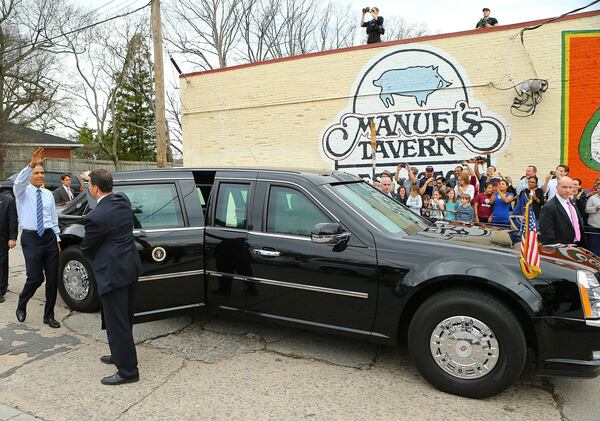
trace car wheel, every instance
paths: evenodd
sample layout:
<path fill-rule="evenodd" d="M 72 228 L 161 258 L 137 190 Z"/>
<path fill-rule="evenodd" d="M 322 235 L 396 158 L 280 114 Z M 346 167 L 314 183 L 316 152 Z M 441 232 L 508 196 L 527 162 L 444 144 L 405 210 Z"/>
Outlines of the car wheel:
<path fill-rule="evenodd" d="M 409 350 L 418 370 L 427 381 L 440 390 L 457 395 L 473 398 L 482 398 L 495 395 L 509 387 L 520 375 L 526 359 L 526 343 L 522 327 L 512 311 L 500 301 L 490 294 L 468 289 L 452 289 L 437 294 L 430 298 L 419 307 L 410 324 L 408 335 Z"/>
<path fill-rule="evenodd" d="M 71 309 L 83 312 L 93 312 L 98 310 L 99 306 L 99 296 L 96 285 L 93 271 L 90 264 L 77 245 L 68 247 L 60 253 L 59 264 L 59 272 L 58 289 L 62 298 Z"/>

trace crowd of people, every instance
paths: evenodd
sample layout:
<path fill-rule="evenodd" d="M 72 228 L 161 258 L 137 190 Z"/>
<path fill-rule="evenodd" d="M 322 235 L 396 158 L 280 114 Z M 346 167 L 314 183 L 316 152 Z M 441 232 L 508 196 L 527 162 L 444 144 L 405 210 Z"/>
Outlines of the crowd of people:
<path fill-rule="evenodd" d="M 415 213 L 432 220 L 454 221 L 465 224 L 484 223 L 510 228 L 518 228 L 523 217 L 526 203 L 531 201 L 530 208 L 539 222 L 542 217 L 544 206 L 555 197 L 560 201 L 566 198 L 569 203 L 561 202 L 565 208 L 565 212 L 576 226 L 581 226 L 586 242 L 581 237 L 577 242 L 600 255 L 600 178 L 596 179 L 592 187 L 585 189 L 580 178 L 569 178 L 569 166 L 562 164 L 545 176 L 539 178 L 536 166 L 532 165 L 527 166 L 521 179 L 515 182 L 511 178 L 500 173 L 494 165 L 488 165 L 485 171 L 481 171 L 485 161 L 481 156 L 457 165 L 450 177 L 446 178 L 440 171 L 436 172 L 433 166 L 427 166 L 424 173 L 419 174 L 416 168 L 404 163 L 397 166 L 395 174 L 386 171 L 382 172 L 374 185 L 386 194 L 405 205 Z M 554 237 L 547 237 L 547 244 L 559 243 Z M 575 213 L 571 213 L 569 202 L 573 207 Z M 543 226 L 540 222 L 540 232 Z"/>

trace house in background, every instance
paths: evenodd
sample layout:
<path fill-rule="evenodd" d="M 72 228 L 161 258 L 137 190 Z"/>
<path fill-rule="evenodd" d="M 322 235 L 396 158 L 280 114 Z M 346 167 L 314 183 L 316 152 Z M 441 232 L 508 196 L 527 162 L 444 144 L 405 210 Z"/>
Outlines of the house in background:
<path fill-rule="evenodd" d="M 5 123 L 0 126 L 0 179 L 4 179 L 13 173 L 20 171 L 24 165 L 26 165 L 36 147 L 44 147 L 46 156 L 50 165 L 52 162 L 52 158 L 58 159 L 63 162 L 71 160 L 73 149 L 83 146 L 75 142 L 56 136 L 12 123 Z"/>

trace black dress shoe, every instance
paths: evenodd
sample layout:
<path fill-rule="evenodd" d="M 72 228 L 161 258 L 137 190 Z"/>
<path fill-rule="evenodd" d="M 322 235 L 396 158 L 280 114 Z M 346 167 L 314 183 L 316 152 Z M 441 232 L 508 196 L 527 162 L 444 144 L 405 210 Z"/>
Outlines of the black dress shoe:
<path fill-rule="evenodd" d="M 0 303 L 4 302 L 5 300 L 5 299 L 4 295 L 0 295 Z"/>
<path fill-rule="evenodd" d="M 60 323 L 56 320 L 53 318 L 43 319 L 43 323 L 47 324 L 52 328 L 58 328 L 60 327 Z"/>
<path fill-rule="evenodd" d="M 139 375 L 135 377 L 131 378 L 123 378 L 118 372 L 113 375 L 105 377 L 101 380 L 101 383 L 105 385 L 119 385 L 121 384 L 137 382 L 139 379 Z"/>
<path fill-rule="evenodd" d="M 19 322 L 24 322 L 26 318 L 26 312 L 22 310 L 16 310 L 16 317 Z"/>
<path fill-rule="evenodd" d="M 101 362 L 107 364 L 114 364 L 113 360 L 111 355 L 107 355 L 105 356 L 101 356 L 100 359 Z"/>

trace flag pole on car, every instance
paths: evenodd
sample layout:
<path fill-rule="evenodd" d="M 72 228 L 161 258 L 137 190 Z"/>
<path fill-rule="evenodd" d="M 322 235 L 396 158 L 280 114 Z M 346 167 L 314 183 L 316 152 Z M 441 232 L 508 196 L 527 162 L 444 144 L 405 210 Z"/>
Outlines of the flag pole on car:
<path fill-rule="evenodd" d="M 372 159 L 372 179 L 374 183 L 376 180 L 376 149 L 377 145 L 376 136 L 376 128 L 375 124 L 374 119 L 371 119 L 370 124 L 369 122 L 371 137 Z"/>

